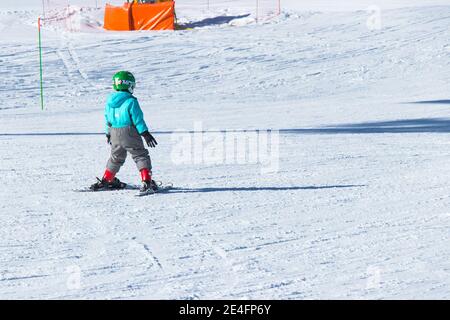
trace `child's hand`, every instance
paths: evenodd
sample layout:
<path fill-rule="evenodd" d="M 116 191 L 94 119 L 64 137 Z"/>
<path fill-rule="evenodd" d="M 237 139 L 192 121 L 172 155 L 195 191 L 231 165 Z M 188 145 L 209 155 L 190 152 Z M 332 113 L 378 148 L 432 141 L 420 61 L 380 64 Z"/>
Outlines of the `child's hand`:
<path fill-rule="evenodd" d="M 110 134 L 106 134 L 107 142 L 107 143 L 111 145 L 112 144 L 111 141 L 111 135 Z"/>
<path fill-rule="evenodd" d="M 153 136 L 147 131 L 146 131 L 141 134 L 143 138 L 144 138 L 146 142 L 149 147 L 153 148 L 158 144 Z"/>

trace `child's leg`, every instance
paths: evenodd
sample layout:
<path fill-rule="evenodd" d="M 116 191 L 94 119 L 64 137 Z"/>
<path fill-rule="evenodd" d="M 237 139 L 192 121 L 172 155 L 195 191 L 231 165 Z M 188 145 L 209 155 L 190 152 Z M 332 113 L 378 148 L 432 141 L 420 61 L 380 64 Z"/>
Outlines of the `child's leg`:
<path fill-rule="evenodd" d="M 111 148 L 111 154 L 106 166 L 107 170 L 114 174 L 114 175 L 119 171 L 121 167 L 124 163 L 126 159 L 127 153 L 126 149 L 124 148 L 119 144 L 114 144 L 114 141 Z"/>
<path fill-rule="evenodd" d="M 133 159 L 136 164 L 137 168 L 141 173 L 141 178 L 151 178 L 151 170 L 152 168 L 151 161 L 148 150 L 145 147 L 143 143 L 142 137 L 139 135 L 134 127 L 130 127 L 128 138 L 128 140 L 126 143 L 126 149 L 131 155 Z"/>
<path fill-rule="evenodd" d="M 127 150 L 123 145 L 121 141 L 123 136 L 121 128 L 111 128 L 110 132 L 111 136 L 111 154 L 106 166 L 106 169 L 103 176 L 101 180 L 91 186 L 90 189 L 95 191 L 105 189 L 120 189 L 124 188 L 125 184 L 121 183 L 119 179 L 115 178 L 116 173 L 118 172 L 125 161 L 127 156 Z M 128 135 L 128 132 L 125 132 L 125 135 Z"/>
<path fill-rule="evenodd" d="M 138 170 L 141 171 L 144 169 L 146 169 L 150 171 L 152 167 L 151 162 L 151 161 L 148 150 L 144 147 L 141 149 L 130 149 L 128 150 L 132 156 L 133 159 L 136 164 Z"/>

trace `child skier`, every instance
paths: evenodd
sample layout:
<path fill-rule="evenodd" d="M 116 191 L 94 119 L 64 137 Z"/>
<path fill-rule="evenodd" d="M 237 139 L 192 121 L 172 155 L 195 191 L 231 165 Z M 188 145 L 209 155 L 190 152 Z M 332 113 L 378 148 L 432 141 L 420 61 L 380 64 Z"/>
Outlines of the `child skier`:
<path fill-rule="evenodd" d="M 105 109 L 105 130 L 107 141 L 111 146 L 111 154 L 109 159 L 102 179 L 97 178 L 98 182 L 92 185 L 90 189 L 96 191 L 102 190 L 121 189 L 127 185 L 121 182 L 115 176 L 126 160 L 127 152 L 130 153 L 140 173 L 142 181 L 142 185 L 140 192 L 156 191 L 158 188 L 151 177 L 151 161 L 148 150 L 143 145 L 142 136 L 149 147 L 155 147 L 157 143 L 153 136 L 149 132 L 142 111 L 138 102 L 137 98 L 132 95 L 135 87 L 135 78 L 132 73 L 125 71 L 120 71 L 113 76 L 113 87 L 115 91 L 108 97 Z"/>

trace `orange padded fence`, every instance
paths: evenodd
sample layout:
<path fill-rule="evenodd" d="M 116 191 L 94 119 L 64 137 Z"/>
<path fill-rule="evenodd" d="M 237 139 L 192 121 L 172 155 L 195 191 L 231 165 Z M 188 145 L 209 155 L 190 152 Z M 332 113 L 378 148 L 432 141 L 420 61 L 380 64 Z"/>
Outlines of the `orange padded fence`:
<path fill-rule="evenodd" d="M 175 1 L 167 1 L 153 4 L 135 3 L 126 3 L 120 7 L 114 6 L 107 4 L 105 8 L 104 27 L 107 30 L 121 31 L 142 30 L 174 30 L 175 20 Z"/>

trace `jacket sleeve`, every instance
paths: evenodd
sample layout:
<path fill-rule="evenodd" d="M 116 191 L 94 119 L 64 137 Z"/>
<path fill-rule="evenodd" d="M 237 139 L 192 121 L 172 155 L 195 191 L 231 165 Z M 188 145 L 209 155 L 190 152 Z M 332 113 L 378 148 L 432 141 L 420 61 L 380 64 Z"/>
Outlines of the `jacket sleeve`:
<path fill-rule="evenodd" d="M 130 110 L 129 108 L 131 120 L 133 124 L 136 128 L 139 134 L 141 134 L 146 131 L 148 131 L 148 128 L 145 122 L 143 113 L 137 99 L 132 99 L 132 101 L 130 105 Z"/>
<path fill-rule="evenodd" d="M 105 134 L 110 134 L 110 124 L 108 118 L 108 108 L 105 107 L 104 117 L 105 119 Z"/>

